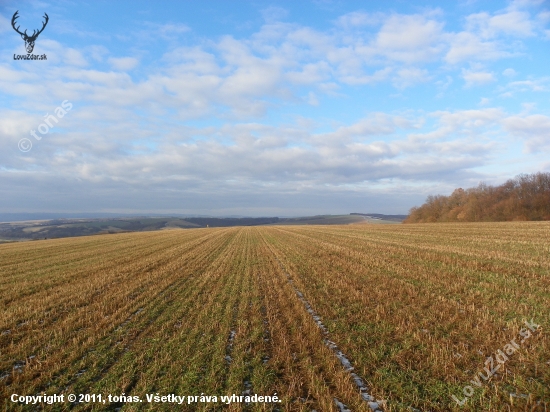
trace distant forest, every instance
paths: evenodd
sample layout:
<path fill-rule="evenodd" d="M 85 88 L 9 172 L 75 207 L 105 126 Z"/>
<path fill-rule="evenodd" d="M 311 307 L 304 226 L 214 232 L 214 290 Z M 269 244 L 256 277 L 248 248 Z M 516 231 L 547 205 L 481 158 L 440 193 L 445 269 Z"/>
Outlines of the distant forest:
<path fill-rule="evenodd" d="M 491 186 L 481 183 L 475 188 L 466 189 L 458 188 L 449 196 L 438 195 L 428 197 L 425 203 L 419 207 L 413 207 L 404 223 L 453 222 L 512 221 L 550 220 L 550 173 L 537 173 L 535 174 L 521 174 L 499 186 Z"/>

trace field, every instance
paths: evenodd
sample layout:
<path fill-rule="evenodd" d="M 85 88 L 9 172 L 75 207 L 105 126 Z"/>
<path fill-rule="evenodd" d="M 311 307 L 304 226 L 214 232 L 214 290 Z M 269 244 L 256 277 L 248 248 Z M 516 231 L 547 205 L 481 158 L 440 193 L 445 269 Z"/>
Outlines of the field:
<path fill-rule="evenodd" d="M 548 336 L 550 301 L 550 222 L 510 223 L 241 227 L 155 231 L 0 244 L 0 405 L 4 410 L 25 411 L 38 408 L 10 402 L 11 394 L 92 394 L 138 396 L 144 402 L 64 403 L 43 406 L 45 410 L 93 410 L 286 411 L 344 411 L 370 411 L 378 405 L 383 411 L 546 411 L 550 409 L 550 348 Z M 146 394 L 217 395 L 219 401 L 178 405 L 146 402 Z M 278 395 L 280 403 L 221 403 L 218 397 L 233 394 Z"/>

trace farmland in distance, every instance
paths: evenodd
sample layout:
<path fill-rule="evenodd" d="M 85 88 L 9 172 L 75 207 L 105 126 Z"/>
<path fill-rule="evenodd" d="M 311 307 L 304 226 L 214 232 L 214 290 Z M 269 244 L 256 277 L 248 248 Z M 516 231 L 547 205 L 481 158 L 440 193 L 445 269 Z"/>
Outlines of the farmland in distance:
<path fill-rule="evenodd" d="M 352 411 L 371 411 L 365 393 L 384 411 L 524 411 L 546 411 L 550 406 L 550 348 L 547 335 L 550 295 L 550 222 L 519 222 L 515 223 L 236 227 L 129 233 L 6 244 L 0 245 L 0 403 L 3 410 L 35 410 L 9 401 L 11 394 L 90 393 L 135 395 L 144 399 L 142 403 L 44 405 L 44 410 L 129 410 L 337 411 L 345 405 Z M 186 395 L 277 394 L 281 403 L 247 404 L 198 403 L 178 406 L 145 402 L 145 393 Z M 490 377 L 485 370 L 487 360 L 514 339 L 518 347 Z M 520 343 L 521 334 L 531 320 L 540 326 Z M 363 379 L 364 389 L 359 390 L 356 377 Z M 465 386 L 473 388 L 471 396 L 464 395 Z M 345 365 L 342 354 L 354 369 Z"/>

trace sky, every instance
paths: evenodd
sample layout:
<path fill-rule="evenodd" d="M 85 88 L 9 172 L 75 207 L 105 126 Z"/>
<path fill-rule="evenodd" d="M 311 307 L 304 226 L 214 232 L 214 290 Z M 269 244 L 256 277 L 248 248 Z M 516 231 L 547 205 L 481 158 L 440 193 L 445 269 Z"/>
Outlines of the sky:
<path fill-rule="evenodd" d="M 181 214 L 263 216 L 365 213 L 406 214 L 411 207 L 422 204 L 428 195 L 449 194 L 456 188 L 501 183 L 521 173 L 550 172 L 550 1 L 538 0 L 492 1 L 342 1 L 336 0 L 254 1 L 22 1 L 0 0 L 0 213 L 42 212 L 57 213 Z M 47 57 L 43 60 L 20 60 L 27 54 L 24 41 L 10 23 L 17 10 L 16 28 L 30 35 L 43 26 L 45 12 L 49 21 L 36 40 L 32 54 Z"/>

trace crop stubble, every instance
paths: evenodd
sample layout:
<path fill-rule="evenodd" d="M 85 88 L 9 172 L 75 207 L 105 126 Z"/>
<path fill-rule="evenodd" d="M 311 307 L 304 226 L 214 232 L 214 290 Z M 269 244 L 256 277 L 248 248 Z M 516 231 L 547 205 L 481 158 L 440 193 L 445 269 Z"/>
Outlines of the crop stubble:
<path fill-rule="evenodd" d="M 410 406 L 423 410 L 546 410 L 549 401 L 550 351 L 546 334 L 550 296 L 550 224 L 540 223 L 267 227 L 176 230 L 0 245 L 0 392 L 5 410 L 26 410 L 8 402 L 10 393 L 92 393 L 138 395 L 144 399 L 145 393 L 206 395 L 277 394 L 284 400 L 279 404 L 192 405 L 183 410 L 336 411 L 335 397 L 354 411 L 369 411 L 352 380 L 323 341 L 323 335 L 299 299 L 278 262 L 282 263 L 299 289 L 329 329 L 330 337 L 345 352 L 375 398 L 388 400 L 385 411 L 405 410 Z M 532 319 L 543 327 L 506 364 L 502 371 L 488 382 L 460 409 L 449 395 L 462 398 L 462 389 L 483 366 L 486 358 L 517 335 L 524 319 Z M 104 405 L 75 405 L 73 410 L 103 410 Z M 123 410 L 150 409 L 151 404 L 126 404 Z M 154 405 L 154 410 L 171 410 L 170 405 Z M 530 395 L 511 398 L 510 393 Z M 58 404 L 48 410 L 63 410 Z"/>

